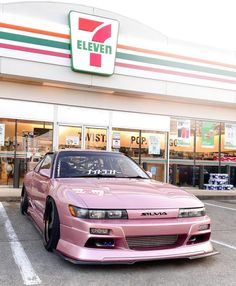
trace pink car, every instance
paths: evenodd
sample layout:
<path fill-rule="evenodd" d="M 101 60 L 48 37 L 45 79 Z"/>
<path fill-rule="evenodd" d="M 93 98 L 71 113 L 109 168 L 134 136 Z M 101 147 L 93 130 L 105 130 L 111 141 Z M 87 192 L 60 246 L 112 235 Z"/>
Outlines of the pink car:
<path fill-rule="evenodd" d="M 25 176 L 21 198 L 21 212 L 30 216 L 42 232 L 45 248 L 49 251 L 55 250 L 68 260 L 75 263 L 134 263 L 139 261 L 182 258 L 199 258 L 209 256 L 217 253 L 213 248 L 210 241 L 211 229 L 211 219 L 206 215 L 203 203 L 193 196 L 174 186 L 155 181 L 132 160 L 122 153 L 99 151 L 62 150 L 54 153 L 47 153 L 34 169 Z"/>

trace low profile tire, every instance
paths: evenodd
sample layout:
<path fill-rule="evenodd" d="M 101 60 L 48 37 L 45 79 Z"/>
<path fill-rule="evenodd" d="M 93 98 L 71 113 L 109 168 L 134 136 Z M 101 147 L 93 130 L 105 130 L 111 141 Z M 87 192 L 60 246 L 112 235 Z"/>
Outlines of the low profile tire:
<path fill-rule="evenodd" d="M 44 245 L 47 251 L 53 251 L 53 249 L 56 249 L 60 236 L 60 224 L 59 217 L 56 205 L 53 199 L 49 199 L 47 203 L 45 214 L 44 225 L 43 240 L 44 238 Z"/>
<path fill-rule="evenodd" d="M 26 215 L 28 210 L 28 206 L 29 206 L 27 193 L 24 187 L 23 186 L 21 194 L 20 207 L 21 214 Z"/>

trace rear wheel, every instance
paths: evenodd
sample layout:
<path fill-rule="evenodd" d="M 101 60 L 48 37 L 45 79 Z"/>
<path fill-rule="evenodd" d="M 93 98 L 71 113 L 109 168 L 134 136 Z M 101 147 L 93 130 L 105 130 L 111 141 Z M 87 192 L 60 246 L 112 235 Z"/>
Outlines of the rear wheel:
<path fill-rule="evenodd" d="M 21 197 L 20 206 L 20 210 L 23 215 L 27 214 L 29 204 L 28 202 L 28 198 L 27 193 L 24 187 L 22 188 Z"/>
<path fill-rule="evenodd" d="M 49 199 L 47 203 L 45 214 L 44 227 L 44 234 L 43 232 L 44 244 L 45 248 L 49 251 L 51 251 L 56 248 L 60 237 L 60 224 L 59 217 L 56 205 L 53 199 Z"/>

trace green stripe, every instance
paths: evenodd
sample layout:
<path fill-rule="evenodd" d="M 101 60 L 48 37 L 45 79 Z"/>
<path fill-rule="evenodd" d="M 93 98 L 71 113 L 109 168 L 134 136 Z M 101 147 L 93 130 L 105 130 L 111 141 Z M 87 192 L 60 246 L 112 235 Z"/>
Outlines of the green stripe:
<path fill-rule="evenodd" d="M 120 59 L 128 60 L 150 64 L 158 65 L 163 66 L 174 68 L 178 68 L 188 70 L 207 73 L 211 74 L 215 74 L 225 76 L 236 77 L 236 72 L 219 69 L 201 66 L 184 63 L 171 61 L 165 60 L 149 57 L 135 55 L 118 52 L 117 51 L 116 56 L 116 57 Z"/>
<path fill-rule="evenodd" d="M 219 75 L 224 76 L 228 76 L 236 78 L 236 72 L 219 69 L 184 63 L 172 61 L 155 58 L 129 54 L 117 52 L 116 57 L 120 59 L 128 60 L 136 62 L 140 62 L 150 64 L 168 67 L 172 68 L 176 68 L 193 71 Z M 13 41 L 39 45 L 62 49 L 66 50 L 70 50 L 70 44 L 58 41 L 50 40 L 27 36 L 4 32 L 0 32 L 0 39 L 4 39 Z"/>
<path fill-rule="evenodd" d="M 70 44 L 58 41 L 49 40 L 45 39 L 41 39 L 39 38 L 26 36 L 22 35 L 14 34 L 10 33 L 0 32 L 0 39 L 4 39 L 18 42 L 22 42 L 26 43 L 39 45 L 44 46 L 52 47 L 56 48 L 69 50 L 70 48 Z"/>

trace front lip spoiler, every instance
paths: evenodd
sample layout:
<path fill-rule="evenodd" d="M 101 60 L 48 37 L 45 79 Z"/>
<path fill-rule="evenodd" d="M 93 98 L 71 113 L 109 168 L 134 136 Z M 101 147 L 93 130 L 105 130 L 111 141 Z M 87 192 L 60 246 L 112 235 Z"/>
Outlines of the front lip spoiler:
<path fill-rule="evenodd" d="M 202 254 L 188 257 L 188 259 L 192 260 L 200 258 L 202 258 L 215 255 L 219 254 L 221 253 L 216 250 L 214 248 L 213 251 L 209 253 Z"/>
<path fill-rule="evenodd" d="M 109 261 L 96 261 L 98 262 L 92 261 L 83 261 L 74 259 L 67 256 L 63 254 L 59 251 L 57 250 L 53 250 L 53 251 L 65 260 L 71 263 L 79 265 L 128 265 L 126 264 L 131 265 L 139 262 L 165 260 L 163 259 L 155 259 L 147 260 L 121 261 L 113 261 L 115 262 Z M 171 258 L 169 257 L 165 259 L 168 260 L 171 259 L 189 259 L 191 260 L 203 258 L 219 254 L 221 253 L 214 249 L 213 250 L 213 251 L 209 253 L 201 254 L 187 257 L 183 257 Z"/>

